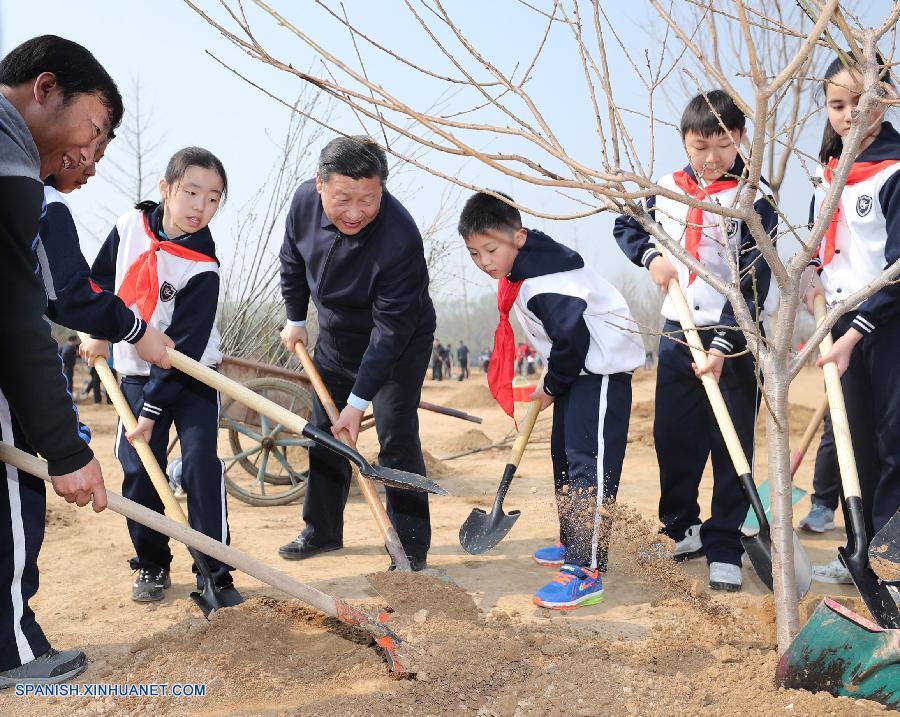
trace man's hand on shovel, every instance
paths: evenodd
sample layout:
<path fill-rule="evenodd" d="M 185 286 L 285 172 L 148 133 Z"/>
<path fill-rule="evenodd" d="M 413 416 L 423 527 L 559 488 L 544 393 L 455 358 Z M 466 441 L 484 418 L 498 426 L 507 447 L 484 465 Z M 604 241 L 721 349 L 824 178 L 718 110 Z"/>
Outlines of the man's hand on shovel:
<path fill-rule="evenodd" d="M 79 353 L 81 357 L 89 366 L 93 366 L 94 360 L 98 358 L 107 359 L 109 351 L 109 342 L 103 339 L 87 338 L 81 341 L 79 348 Z"/>
<path fill-rule="evenodd" d="M 722 351 L 712 347 L 708 352 L 704 363 L 701 367 L 696 363 L 692 363 L 692 368 L 695 374 L 698 378 L 702 377 L 705 373 L 710 373 L 716 382 L 719 383 L 724 364 L 724 355 Z"/>
<path fill-rule="evenodd" d="M 863 334 L 851 327 L 846 333 L 834 342 L 830 350 L 824 355 L 819 358 L 816 363 L 817 367 L 822 367 L 827 363 L 832 362 L 836 364 L 838 369 L 839 375 L 843 375 L 848 368 L 853 350 L 857 343 L 863 338 Z"/>
<path fill-rule="evenodd" d="M 332 433 L 335 437 L 340 439 L 342 432 L 346 430 L 349 434 L 354 445 L 357 441 L 361 422 L 364 412 L 348 404 L 341 412 L 338 421 L 333 424 L 331 429 Z"/>
<path fill-rule="evenodd" d="M 89 502 L 93 502 L 93 510 L 98 513 L 103 511 L 107 506 L 107 496 L 101 467 L 97 459 L 93 458 L 87 465 L 80 469 L 60 476 L 53 476 L 51 480 L 54 491 L 69 503 L 74 503 L 80 507 L 86 506 Z"/>

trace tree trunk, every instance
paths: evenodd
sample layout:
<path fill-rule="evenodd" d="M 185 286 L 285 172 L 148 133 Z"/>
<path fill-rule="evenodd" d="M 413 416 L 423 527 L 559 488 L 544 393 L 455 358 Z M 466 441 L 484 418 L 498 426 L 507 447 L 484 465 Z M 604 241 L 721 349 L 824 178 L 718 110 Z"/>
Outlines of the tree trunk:
<path fill-rule="evenodd" d="M 794 559 L 792 491 L 793 487 L 790 466 L 789 388 L 790 384 L 789 364 L 791 357 L 791 342 L 796 311 L 790 312 L 783 302 L 776 314 L 769 352 L 762 364 L 768 405 L 762 408 L 767 411 L 766 420 L 768 452 L 768 474 L 770 489 L 772 544 L 776 623 L 776 633 L 779 655 L 785 652 L 799 629 L 799 614 Z"/>

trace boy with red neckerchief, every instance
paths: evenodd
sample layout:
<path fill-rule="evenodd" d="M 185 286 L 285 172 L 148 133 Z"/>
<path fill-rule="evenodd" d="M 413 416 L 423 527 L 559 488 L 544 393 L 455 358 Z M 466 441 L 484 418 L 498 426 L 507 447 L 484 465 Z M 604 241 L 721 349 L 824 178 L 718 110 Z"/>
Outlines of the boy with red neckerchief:
<path fill-rule="evenodd" d="M 565 610 L 602 602 L 610 531 L 608 512 L 603 508 L 615 501 L 625 452 L 631 404 L 631 372 L 644 361 L 643 343 L 626 303 L 616 289 L 585 265 L 581 256 L 541 232 L 523 228 L 520 214 L 511 204 L 487 193 L 477 193 L 468 200 L 459 219 L 459 230 L 477 267 L 499 281 L 498 304 L 500 315 L 488 376 L 492 393 L 509 416 L 513 416 L 513 381 L 517 352 L 509 315 L 513 310 L 548 369 L 543 381 L 531 398 L 541 400 L 542 410 L 554 402 L 551 450 L 560 527 L 559 574 L 535 593 L 534 602 L 545 608 Z"/>
<path fill-rule="evenodd" d="M 753 360 L 735 320 L 733 308 L 724 296 L 680 263 L 672 265 L 636 219 L 623 215 L 616 219 L 614 233 L 620 247 L 632 262 L 648 269 L 653 280 L 665 294 L 672 279 L 679 281 L 708 354 L 705 366 L 694 365 L 672 302 L 667 296 L 661 308 L 665 321 L 659 352 L 655 401 L 654 438 L 660 472 L 659 518 L 663 525 L 661 532 L 677 542 L 671 557 L 680 560 L 705 555 L 709 564 L 709 586 L 715 590 L 738 591 L 742 586 L 740 527 L 749 507 L 698 376 L 710 372 L 718 381 L 746 455 L 752 460 L 758 393 Z M 690 165 L 658 180 L 660 186 L 691 197 L 728 206 L 734 204 L 745 165 L 738 152 L 745 135 L 745 116 L 726 92 L 718 89 L 693 98 L 683 113 L 680 130 Z M 745 223 L 721 217 L 661 195 L 649 199 L 646 207 L 665 231 L 716 276 L 731 283 L 733 264 L 739 268 L 741 289 L 751 313 L 761 325 L 764 311 L 772 309 L 778 295 L 770 283 L 771 273 Z M 763 180 L 754 205 L 765 230 L 773 236 L 777 226 L 776 208 Z M 714 483 L 710 518 L 701 524 L 698 492 L 703 470 L 711 455 Z"/>

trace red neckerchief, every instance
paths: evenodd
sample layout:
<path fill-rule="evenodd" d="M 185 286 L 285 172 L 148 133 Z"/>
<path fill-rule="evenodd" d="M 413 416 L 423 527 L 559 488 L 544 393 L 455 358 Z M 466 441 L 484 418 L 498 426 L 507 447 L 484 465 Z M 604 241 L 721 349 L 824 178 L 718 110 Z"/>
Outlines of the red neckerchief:
<path fill-rule="evenodd" d="M 512 382 L 515 370 L 516 350 L 513 331 L 509 319 L 509 314 L 520 291 L 522 281 L 512 282 L 503 276 L 498 283 L 498 307 L 500 319 L 494 335 L 494 343 L 488 373 L 488 384 L 493 396 L 508 415 L 514 418 L 514 404 Z"/>
<path fill-rule="evenodd" d="M 895 159 L 876 162 L 855 162 L 852 166 L 846 181 L 846 185 L 852 185 L 865 180 L 900 161 Z M 825 235 L 824 245 L 820 251 L 820 256 L 823 266 L 827 265 L 833 258 L 835 251 L 837 229 L 841 214 L 841 204 L 839 200 Z M 839 158 L 832 157 L 828 162 L 823 172 L 824 179 L 830 184 L 833 180 L 834 170 L 838 166 Z"/>
<path fill-rule="evenodd" d="M 718 180 L 701 188 L 691 176 L 686 171 L 677 171 L 673 175 L 676 185 L 687 194 L 700 201 L 705 200 L 715 194 L 738 186 L 738 181 L 734 179 Z M 685 239 L 685 249 L 699 261 L 699 246 L 701 238 L 703 222 L 703 210 L 697 207 L 690 206 L 687 212 L 687 223 Z M 696 277 L 695 272 L 690 272 L 688 285 L 692 284 Z"/>
<path fill-rule="evenodd" d="M 154 313 L 159 297 L 159 281 L 157 265 L 157 251 L 161 250 L 178 257 L 193 261 L 215 262 L 215 258 L 170 241 L 160 241 L 149 227 L 148 216 L 146 211 L 143 215 L 144 228 L 150 242 L 150 247 L 137 258 L 128 269 L 117 294 L 129 308 L 136 303 L 140 315 L 145 322 L 149 322 Z"/>

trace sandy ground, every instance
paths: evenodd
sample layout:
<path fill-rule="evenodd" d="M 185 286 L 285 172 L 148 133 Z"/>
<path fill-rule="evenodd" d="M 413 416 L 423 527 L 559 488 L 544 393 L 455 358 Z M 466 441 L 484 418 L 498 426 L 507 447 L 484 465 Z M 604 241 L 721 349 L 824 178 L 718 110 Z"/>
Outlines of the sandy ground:
<path fill-rule="evenodd" d="M 649 566 L 638 561 L 635 546 L 652 538 L 658 497 L 657 465 L 652 445 L 653 373 L 636 375 L 631 433 L 619 498 L 630 510 L 615 531 L 604 604 L 565 614 L 551 614 L 532 605 L 532 593 L 553 575 L 530 560 L 530 553 L 558 537 L 549 456 L 549 414 L 541 416 L 505 506 L 523 511 L 511 534 L 495 550 L 478 557 L 464 553 L 458 543 L 458 527 L 475 505 L 488 506 L 508 455 L 497 449 L 449 461 L 430 460 L 431 473 L 452 495 L 432 500 L 433 548 L 428 560 L 465 590 L 478 609 L 460 609 L 469 598 L 446 600 L 424 593 L 394 614 L 395 630 L 408 640 L 418 680 L 390 680 L 379 653 L 362 636 L 246 576 L 236 575 L 237 585 L 250 600 L 239 608 L 222 611 L 207 623 L 187 597 L 193 583 L 187 552 L 176 547 L 172 586 L 162 604 L 148 606 L 131 602 L 130 544 L 123 519 L 110 512 L 99 516 L 70 506 L 51 495 L 47 535 L 40 561 L 42 589 L 32 604 L 54 647 L 82 647 L 92 662 L 80 682 L 203 682 L 208 692 L 204 698 L 26 698 L 0 692 L 0 716 L 127 714 L 203 715 L 386 714 L 565 714 L 710 715 L 751 714 L 856 715 L 881 711 L 877 704 L 775 689 L 772 600 L 749 566 L 744 571 L 744 591 L 735 595 L 707 594 L 705 561 Z M 233 545 L 325 591 L 373 606 L 384 604 L 364 575 L 386 569 L 388 561 L 365 503 L 354 490 L 346 511 L 345 549 L 302 562 L 282 561 L 275 550 L 301 531 L 300 505 L 255 508 L 231 498 L 229 505 Z M 506 436 L 512 423 L 491 401 L 480 374 L 465 382 L 426 383 L 423 398 L 485 417 L 482 426 L 420 411 L 423 446 L 435 459 Z M 119 489 L 122 474 L 112 452 L 116 419 L 111 407 L 83 404 L 82 417 L 94 431 L 94 446 L 111 487 Z M 822 395 L 819 373 L 809 369 L 792 386 L 795 442 Z M 844 533 L 839 530 L 802 540 L 814 563 L 830 561 Z M 814 583 L 816 593 L 843 596 L 859 608 L 853 589 Z M 798 474 L 798 485 L 809 490 L 815 442 Z M 765 467 L 764 431 L 760 431 L 757 471 Z M 374 431 L 360 439 L 363 451 L 375 452 Z M 702 486 L 701 505 L 709 506 L 709 479 Z M 808 498 L 795 506 L 796 520 L 808 510 Z"/>

